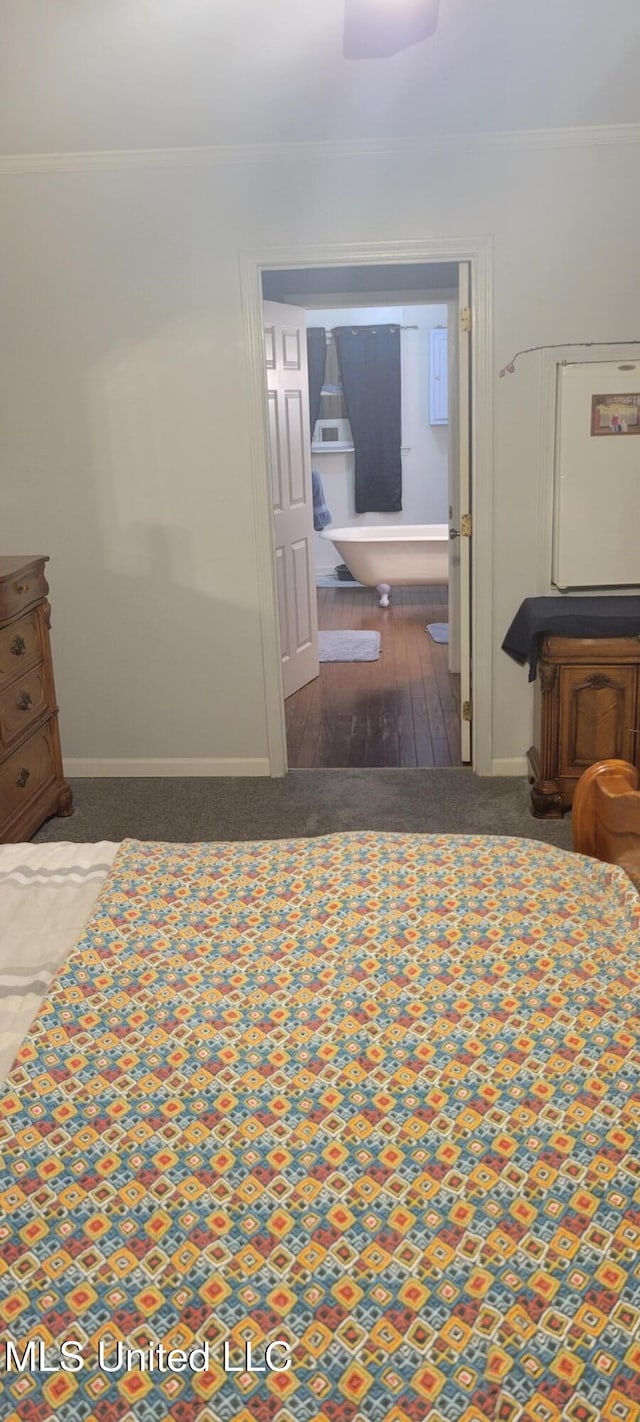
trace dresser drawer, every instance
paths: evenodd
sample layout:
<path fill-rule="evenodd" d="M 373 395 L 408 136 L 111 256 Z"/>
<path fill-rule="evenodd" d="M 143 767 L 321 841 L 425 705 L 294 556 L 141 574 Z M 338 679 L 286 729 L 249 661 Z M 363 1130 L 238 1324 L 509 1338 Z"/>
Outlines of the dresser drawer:
<path fill-rule="evenodd" d="M 0 630 L 0 688 L 7 686 L 42 660 L 39 611 L 35 611 Z"/>
<path fill-rule="evenodd" d="M 57 779 L 51 724 L 47 723 L 5 761 L 0 767 L 0 821 L 6 822 L 16 815 Z"/>
<path fill-rule="evenodd" d="M 48 592 L 48 584 L 44 574 L 44 566 L 46 559 L 40 558 L 28 563 L 18 564 L 0 578 L 0 622 L 14 618 L 24 611 L 45 599 Z"/>
<path fill-rule="evenodd" d="M 0 753 L 27 734 L 30 727 L 43 719 L 46 714 L 54 709 L 50 704 L 48 681 L 44 665 L 40 665 L 19 678 L 3 691 L 0 691 Z"/>

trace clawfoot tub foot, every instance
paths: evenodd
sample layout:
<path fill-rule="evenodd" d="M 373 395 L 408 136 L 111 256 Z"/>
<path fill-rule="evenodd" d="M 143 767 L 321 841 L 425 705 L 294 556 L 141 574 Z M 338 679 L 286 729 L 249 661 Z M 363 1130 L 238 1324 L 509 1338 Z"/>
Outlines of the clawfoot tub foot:
<path fill-rule="evenodd" d="M 385 608 L 389 606 L 389 596 L 391 589 L 390 585 L 383 583 L 376 584 L 376 590 L 380 599 L 379 605 Z"/>

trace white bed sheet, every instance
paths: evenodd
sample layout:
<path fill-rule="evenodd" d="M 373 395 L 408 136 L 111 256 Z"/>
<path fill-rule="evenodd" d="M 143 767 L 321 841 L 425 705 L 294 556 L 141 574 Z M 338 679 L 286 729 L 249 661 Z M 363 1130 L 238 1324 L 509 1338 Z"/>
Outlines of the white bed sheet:
<path fill-rule="evenodd" d="M 43 844 L 20 843 L 0 846 L 0 1083 L 6 1078 L 21 1043 L 48 990 L 52 978 L 81 934 L 119 848 L 117 842 L 77 843 L 58 842 Z"/>

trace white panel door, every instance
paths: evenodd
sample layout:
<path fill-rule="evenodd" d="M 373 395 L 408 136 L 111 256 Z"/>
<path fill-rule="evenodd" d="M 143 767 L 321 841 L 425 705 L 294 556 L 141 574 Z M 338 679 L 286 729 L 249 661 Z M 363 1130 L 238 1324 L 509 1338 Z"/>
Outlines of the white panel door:
<path fill-rule="evenodd" d="M 267 380 L 268 420 L 283 690 L 286 699 L 319 674 L 310 447 L 310 433 L 305 314 L 302 309 L 274 302 L 264 302 L 265 357 Z"/>
<path fill-rule="evenodd" d="M 461 723 L 461 758 L 464 763 L 472 760 L 471 733 L 471 712 L 472 698 L 471 675 L 471 456 L 471 406 L 470 402 L 471 382 L 470 357 L 471 301 L 469 263 L 460 263 L 458 269 L 458 306 L 455 335 L 452 348 L 455 367 L 453 371 L 452 390 L 456 408 L 451 403 L 452 421 L 455 431 L 450 442 L 452 452 L 450 466 L 450 562 L 450 618 L 453 611 L 453 635 L 450 645 L 450 670 L 459 671 L 461 678 L 461 700 L 463 712 Z"/>
<path fill-rule="evenodd" d="M 448 438 L 447 442 L 448 460 L 448 486 L 449 528 L 459 529 L 460 516 L 459 463 L 458 382 L 458 344 L 459 308 L 457 296 L 448 302 Z M 450 540 L 449 547 L 448 613 L 449 630 L 448 661 L 449 672 L 460 674 L 460 610 L 459 601 L 460 571 L 459 540 Z"/>

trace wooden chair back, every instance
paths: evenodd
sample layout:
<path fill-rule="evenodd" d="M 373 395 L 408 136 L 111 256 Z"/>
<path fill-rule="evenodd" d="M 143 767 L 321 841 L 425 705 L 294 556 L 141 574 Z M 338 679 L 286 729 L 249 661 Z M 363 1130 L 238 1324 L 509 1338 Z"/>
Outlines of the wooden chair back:
<path fill-rule="evenodd" d="M 611 759 L 592 764 L 582 775 L 576 788 L 572 810 L 572 824 L 573 846 L 576 851 L 623 867 L 636 886 L 640 890 L 640 775 L 637 767 L 623 760 Z"/>

